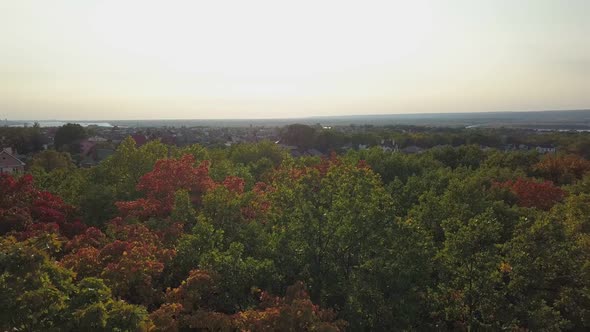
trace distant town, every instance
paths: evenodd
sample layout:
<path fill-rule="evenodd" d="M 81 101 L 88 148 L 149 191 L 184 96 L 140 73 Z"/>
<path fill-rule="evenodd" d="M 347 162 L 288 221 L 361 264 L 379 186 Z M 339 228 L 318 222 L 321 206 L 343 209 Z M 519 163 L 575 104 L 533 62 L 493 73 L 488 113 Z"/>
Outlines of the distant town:
<path fill-rule="evenodd" d="M 495 149 L 506 151 L 535 151 L 542 154 L 555 153 L 559 150 L 587 155 L 586 150 L 590 150 L 590 142 L 585 146 L 586 136 L 583 129 L 563 129 L 563 123 L 554 128 L 532 128 L 528 126 L 491 128 L 483 125 L 453 126 L 420 126 L 408 124 L 387 125 L 357 124 L 333 125 L 333 119 L 328 125 L 320 123 L 310 124 L 266 125 L 254 124 L 235 126 L 237 122 L 226 127 L 214 126 L 190 126 L 190 121 L 181 126 L 174 122 L 138 121 L 133 127 L 126 122 L 85 122 L 69 123 L 57 121 L 49 121 L 18 124 L 6 121 L 0 129 L 0 145 L 3 156 L 0 172 L 22 171 L 36 152 L 53 149 L 70 153 L 75 164 L 80 167 L 92 167 L 112 155 L 124 138 L 131 137 L 138 147 L 155 140 L 167 145 L 181 147 L 197 144 L 209 148 L 227 148 L 237 144 L 270 141 L 288 151 L 293 157 L 310 156 L 322 157 L 333 151 L 340 153 L 350 150 L 360 150 L 376 148 L 395 153 L 415 154 L 434 147 L 445 146 L 475 145 L 484 150 Z M 79 127 L 80 133 L 67 142 L 57 143 L 56 136 L 61 129 L 68 126 Z"/>

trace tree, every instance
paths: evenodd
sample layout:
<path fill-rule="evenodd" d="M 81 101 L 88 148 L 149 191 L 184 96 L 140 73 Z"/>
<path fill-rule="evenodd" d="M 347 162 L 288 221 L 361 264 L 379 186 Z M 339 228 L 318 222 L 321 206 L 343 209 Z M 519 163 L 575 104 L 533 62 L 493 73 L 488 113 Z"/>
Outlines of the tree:
<path fill-rule="evenodd" d="M 64 203 L 60 197 L 47 192 L 41 191 L 34 187 L 32 176 L 26 175 L 16 179 L 6 174 L 0 174 L 0 234 L 12 233 L 21 238 L 31 237 L 38 233 L 54 231 L 66 236 L 71 237 L 82 232 L 86 228 L 76 216 L 74 207 Z"/>
<path fill-rule="evenodd" d="M 292 283 L 299 279 L 307 283 L 310 287 L 312 299 L 323 306 L 344 305 L 349 294 L 349 288 L 354 269 L 371 256 L 373 252 L 373 244 L 382 242 L 384 230 L 391 226 L 391 200 L 375 174 L 367 168 L 361 168 L 345 163 L 334 157 L 313 167 L 287 168 L 275 176 L 272 186 L 276 190 L 269 195 L 271 208 L 269 225 L 276 230 L 274 242 L 275 263 L 288 283 Z"/>
<path fill-rule="evenodd" d="M 193 270 L 185 281 L 177 288 L 169 290 L 166 295 L 168 301 L 150 315 L 157 331 L 180 331 L 186 329 L 225 331 L 239 330 L 250 331 L 342 331 L 346 325 L 344 321 L 336 319 L 335 313 L 329 310 L 322 309 L 312 303 L 304 285 L 300 282 L 288 288 L 285 298 L 274 297 L 265 292 L 260 292 L 259 308 L 241 311 L 233 315 L 215 311 L 217 301 L 219 297 L 216 280 L 217 274 L 201 270 Z"/>
<path fill-rule="evenodd" d="M 39 153 L 34 156 L 30 167 L 36 168 L 40 168 L 47 172 L 50 172 L 56 169 L 71 169 L 75 167 L 72 161 L 69 153 L 65 152 L 58 152 L 54 150 L 46 150 Z"/>
<path fill-rule="evenodd" d="M 281 141 L 286 144 L 294 145 L 304 150 L 314 147 L 314 145 L 317 133 L 315 128 L 306 125 L 300 124 L 294 124 L 286 127 L 281 134 Z"/>
<path fill-rule="evenodd" d="M 175 201 L 176 193 L 180 190 L 186 190 L 190 195 L 191 203 L 195 204 L 199 204 L 203 195 L 210 189 L 216 185 L 209 176 L 209 163 L 205 160 L 197 167 L 194 166 L 194 157 L 191 155 L 186 155 L 179 159 L 163 159 L 156 162 L 153 171 L 147 173 L 141 177 L 137 186 L 137 190 L 145 193 L 146 197 L 134 201 L 124 202 L 117 202 L 116 205 L 124 216 L 138 217 L 144 219 L 151 216 L 166 216 L 172 211 Z"/>
<path fill-rule="evenodd" d="M 76 289 L 72 279 L 73 273 L 51 261 L 46 253 L 34 247 L 28 243 L 18 242 L 13 238 L 3 238 L 0 247 L 0 325 L 4 331 L 13 329 L 34 331 L 45 330 L 57 330 L 63 327 L 67 321 L 68 297 Z"/>
<path fill-rule="evenodd" d="M 394 227 L 383 230 L 383 241 L 372 244 L 373 255 L 365 259 L 353 271 L 347 304 L 341 312 L 341 317 L 346 317 L 351 330 L 374 330 L 383 331 L 406 330 L 425 330 L 429 328 L 429 322 L 426 318 L 429 314 L 429 307 L 428 290 L 432 285 L 431 277 L 435 271 L 435 265 L 432 259 L 435 253 L 431 237 L 417 225 L 409 221 L 396 220 Z"/>
<path fill-rule="evenodd" d="M 4 238 L 0 244 L 0 327 L 5 330 L 50 331 L 76 330 L 95 331 L 137 331 L 147 324 L 147 313 L 145 309 L 112 298 L 110 290 L 99 278 L 86 278 L 76 284 L 73 279 L 74 273 L 59 265 L 43 250 L 36 248 L 34 238 L 23 242 L 17 242 L 12 238 Z"/>
<path fill-rule="evenodd" d="M 18 127 L 8 127 L 4 126 L 0 127 L 0 146 L 14 148 L 18 153 L 27 154 L 37 152 L 43 150 L 43 144 L 48 143 L 42 134 L 41 129 L 38 123 L 36 123 L 32 126 Z"/>
<path fill-rule="evenodd" d="M 166 296 L 166 303 L 151 314 L 151 318 L 155 325 L 157 331 L 176 331 L 188 329 L 224 331 L 230 331 L 232 326 L 231 316 L 221 313 L 215 312 L 216 304 L 218 299 L 216 294 L 218 289 L 215 279 L 216 276 L 206 271 L 198 270 L 193 270 L 185 281 L 178 287 L 167 291 Z"/>
<path fill-rule="evenodd" d="M 82 126 L 78 124 L 69 123 L 60 127 L 59 127 L 55 134 L 54 141 L 55 148 L 59 150 L 63 150 L 64 149 L 72 153 L 79 153 L 79 147 L 78 143 L 83 139 L 87 137 L 86 130 Z"/>
<path fill-rule="evenodd" d="M 83 238 L 73 238 L 72 251 L 63 257 L 60 263 L 76 272 L 80 277 L 100 276 L 115 295 L 133 304 L 140 304 L 148 306 L 161 300 L 161 291 L 159 283 L 163 273 L 165 265 L 171 261 L 175 254 L 175 250 L 166 248 L 157 234 L 141 224 L 127 224 L 118 218 L 109 223 L 107 233 L 112 239 L 107 242 L 100 241 L 100 232 L 85 233 Z M 76 249 L 75 243 L 83 244 L 83 239 L 90 240 L 96 245 Z"/>
<path fill-rule="evenodd" d="M 590 169 L 590 161 L 576 155 L 570 154 L 568 155 L 561 155 L 557 156 L 553 155 L 547 155 L 538 163 L 534 166 L 535 170 L 548 180 L 561 184 L 570 184 L 577 180 L 582 178 Z"/>
<path fill-rule="evenodd" d="M 120 300 L 113 299 L 111 291 L 100 278 L 85 278 L 77 285 L 79 290 L 72 296 L 69 309 L 72 311 L 72 317 L 70 325 L 73 330 L 84 331 L 137 331 L 144 330 L 148 327 L 147 311 L 144 307 L 132 305 Z"/>
<path fill-rule="evenodd" d="M 344 331 L 347 325 L 345 321 L 336 319 L 336 315 L 333 311 L 323 309 L 312 303 L 305 286 L 302 282 L 298 282 L 287 288 L 286 296 L 282 298 L 272 296 L 264 292 L 260 295 L 261 302 L 258 310 L 249 310 L 238 313 L 235 317 L 234 324 L 239 330 L 260 331 L 329 331 L 333 332 Z"/>
<path fill-rule="evenodd" d="M 114 154 L 102 162 L 96 167 L 92 168 L 90 176 L 95 183 L 113 188 L 116 200 L 129 200 L 137 198 L 139 195 L 137 188 L 139 181 L 143 175 L 151 171 L 158 160 L 166 158 L 168 153 L 168 148 L 163 144 L 158 141 L 151 141 L 144 145 L 138 148 L 133 138 L 129 136 L 121 142 Z"/>
<path fill-rule="evenodd" d="M 516 325 L 532 330 L 544 329 L 549 330 L 579 329 L 584 330 L 590 326 L 588 307 L 590 300 L 587 253 L 569 235 L 560 213 L 553 216 L 543 216 L 533 219 L 523 219 L 518 226 L 513 237 L 504 247 L 506 259 L 505 277 L 510 301 Z"/>
<path fill-rule="evenodd" d="M 465 222 L 459 220 L 447 219 L 442 225 L 445 235 L 444 246 L 437 256 L 443 266 L 438 275 L 440 281 L 433 295 L 437 315 L 440 320 L 450 328 L 456 328 L 469 330 L 490 328 L 497 329 L 502 326 L 497 313 L 502 306 L 502 300 L 501 275 L 499 269 L 501 263 L 500 250 L 502 226 L 494 217 L 491 210 Z"/>
<path fill-rule="evenodd" d="M 501 183 L 494 184 L 499 187 L 508 188 L 516 196 L 518 205 L 524 207 L 536 208 L 544 210 L 549 210 L 553 205 L 562 200 L 565 196 L 565 191 L 549 182 L 550 181 L 538 182 L 529 179 L 519 178 L 515 181 L 508 180 L 508 181 Z"/>

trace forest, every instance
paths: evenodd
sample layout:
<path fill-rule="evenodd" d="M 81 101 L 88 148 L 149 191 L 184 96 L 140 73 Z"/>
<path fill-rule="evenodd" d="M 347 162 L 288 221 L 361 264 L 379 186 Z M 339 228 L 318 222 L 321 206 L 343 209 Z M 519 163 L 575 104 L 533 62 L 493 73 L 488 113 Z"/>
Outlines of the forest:
<path fill-rule="evenodd" d="M 235 144 L 227 148 L 208 148 L 197 145 L 176 148 L 154 140 L 140 146 L 127 137 L 110 157 L 92 168 L 77 168 L 67 154 L 49 150 L 36 155 L 27 174 L 0 176 L 0 331 L 386 331 L 443 330 L 588 331 L 590 327 L 590 162 L 580 153 L 539 154 L 535 151 L 505 151 L 473 144 L 436 146 L 416 155 L 384 151 L 378 147 L 329 154 L 325 157 L 292 157 L 273 142 Z"/>

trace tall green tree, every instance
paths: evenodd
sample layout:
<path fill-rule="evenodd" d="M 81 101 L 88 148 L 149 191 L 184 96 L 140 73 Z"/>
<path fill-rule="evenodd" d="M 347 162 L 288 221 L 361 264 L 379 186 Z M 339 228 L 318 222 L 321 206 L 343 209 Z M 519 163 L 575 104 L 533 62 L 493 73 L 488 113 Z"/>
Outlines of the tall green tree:
<path fill-rule="evenodd" d="M 55 148 L 59 150 L 64 150 L 68 151 L 72 153 L 79 153 L 79 147 L 78 143 L 84 138 L 88 137 L 86 130 L 82 126 L 78 124 L 68 123 L 58 128 L 55 134 L 54 141 Z"/>

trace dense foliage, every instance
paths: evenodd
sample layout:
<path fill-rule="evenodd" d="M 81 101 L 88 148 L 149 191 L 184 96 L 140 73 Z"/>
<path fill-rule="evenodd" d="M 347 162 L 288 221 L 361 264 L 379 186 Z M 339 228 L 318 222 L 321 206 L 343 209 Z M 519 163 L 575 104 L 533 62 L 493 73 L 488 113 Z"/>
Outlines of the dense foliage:
<path fill-rule="evenodd" d="M 575 154 L 540 155 L 535 152 L 505 152 L 473 145 L 435 147 L 420 154 L 404 154 L 375 148 L 326 157 L 292 157 L 273 143 L 241 144 L 221 149 L 207 149 L 196 145 L 180 148 L 153 141 L 138 148 L 130 137 L 121 143 L 115 154 L 91 169 L 76 169 L 65 155 L 46 151 L 35 159 L 32 175 L 0 176 L 0 330 L 23 331 L 306 331 L 381 330 L 590 330 L 590 177 L 588 161 Z M 306 139 L 305 127 L 286 135 L 290 140 Z"/>

